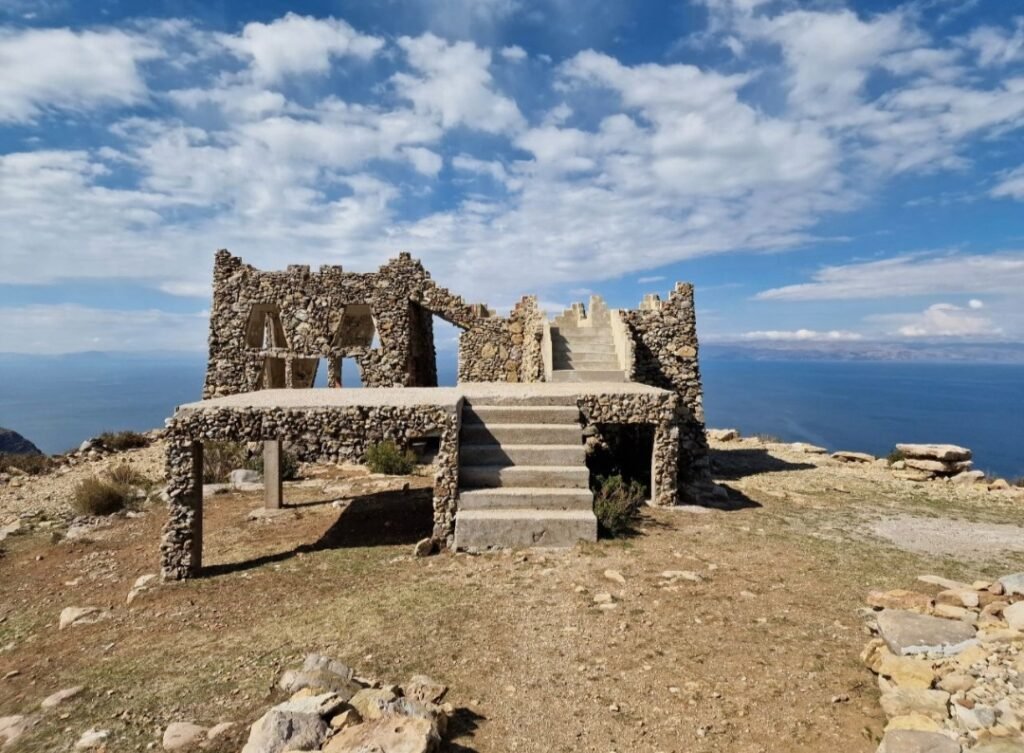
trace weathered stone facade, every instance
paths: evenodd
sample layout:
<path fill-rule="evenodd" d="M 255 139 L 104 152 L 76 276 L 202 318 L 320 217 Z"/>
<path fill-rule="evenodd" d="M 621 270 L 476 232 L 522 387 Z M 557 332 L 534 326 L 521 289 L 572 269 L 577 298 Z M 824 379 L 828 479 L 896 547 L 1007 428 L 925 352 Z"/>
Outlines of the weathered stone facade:
<path fill-rule="evenodd" d="M 434 537 L 445 543 L 452 535 L 458 486 L 458 442 L 461 399 L 439 395 L 438 403 L 289 407 L 246 405 L 218 405 L 180 410 L 168 423 L 166 434 L 167 448 L 166 475 L 170 509 L 161 544 L 162 577 L 175 580 L 198 574 L 202 561 L 202 442 L 224 440 L 257 442 L 277 439 L 293 442 L 312 458 L 336 461 L 362 462 L 368 446 L 388 439 L 405 448 L 413 440 L 430 436 L 439 438 L 439 447 L 434 462 Z"/>
<path fill-rule="evenodd" d="M 673 391 L 679 395 L 679 477 L 681 488 L 690 489 L 695 485 L 705 483 L 709 477 L 701 379 L 698 358 L 699 351 L 692 284 L 678 283 L 665 302 L 655 295 L 646 296 L 639 309 L 618 312 L 632 337 L 633 349 L 631 380 Z"/>
<path fill-rule="evenodd" d="M 545 319 L 534 296 L 525 296 L 516 305 L 507 318 L 493 317 L 479 318 L 460 336 L 458 382 L 543 382 L 544 365 L 541 350 L 541 341 Z"/>
<path fill-rule="evenodd" d="M 485 307 L 467 305 L 463 299 L 436 285 L 420 262 L 403 253 L 373 273 L 347 273 L 337 266 L 324 266 L 315 274 L 306 266 L 291 266 L 284 272 L 259 271 L 223 249 L 216 254 L 209 342 L 209 359 L 203 397 L 210 398 L 274 387 L 312 387 L 320 359 L 328 359 L 328 385 L 339 385 L 341 357 L 352 357 L 358 362 L 364 385 L 376 387 L 435 386 L 437 381 L 432 322 L 432 314 L 463 329 L 484 325 Z"/>

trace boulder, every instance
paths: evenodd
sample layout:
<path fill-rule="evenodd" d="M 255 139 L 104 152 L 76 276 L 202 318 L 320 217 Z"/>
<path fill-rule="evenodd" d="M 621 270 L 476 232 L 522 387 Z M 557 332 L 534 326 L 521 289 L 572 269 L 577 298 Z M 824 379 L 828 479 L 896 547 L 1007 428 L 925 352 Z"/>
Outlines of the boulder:
<path fill-rule="evenodd" d="M 207 731 L 206 736 L 208 741 L 213 741 L 225 734 L 237 725 L 233 722 L 222 722 L 213 726 Z"/>
<path fill-rule="evenodd" d="M 967 470 L 958 473 L 950 478 L 951 483 L 959 485 L 973 485 L 982 482 L 985 478 L 985 472 L 978 470 Z"/>
<path fill-rule="evenodd" d="M 932 719 L 921 714 L 908 714 L 908 715 L 892 717 L 885 726 L 885 732 L 896 730 L 911 730 L 929 732 L 937 732 L 941 731 L 942 727 L 940 723 Z"/>
<path fill-rule="evenodd" d="M 944 590 L 970 589 L 971 585 L 943 577 L 929 574 L 918 576 L 918 581 L 931 585 L 937 586 Z"/>
<path fill-rule="evenodd" d="M 278 710 L 275 706 L 254 723 L 250 729 L 249 738 L 241 753 L 283 753 L 287 751 L 308 751 L 318 749 L 327 737 L 330 729 L 326 722 L 317 714 L 290 712 Z"/>
<path fill-rule="evenodd" d="M 877 459 L 873 456 L 866 453 L 850 451 L 836 451 L 831 454 L 831 458 L 844 462 L 872 463 Z"/>
<path fill-rule="evenodd" d="M 1024 595 L 1024 573 L 1018 573 L 1005 576 L 999 579 L 998 582 L 1003 588 L 1005 595 Z"/>
<path fill-rule="evenodd" d="M 904 610 L 887 609 L 876 615 L 880 635 L 895 655 L 907 655 L 921 653 L 941 653 L 953 655 L 974 644 L 976 632 L 974 627 L 964 622 L 949 620 Z"/>
<path fill-rule="evenodd" d="M 351 697 L 348 702 L 351 707 L 355 709 L 364 720 L 375 720 L 384 715 L 387 705 L 397 699 L 397 695 L 389 688 L 364 688 Z"/>
<path fill-rule="evenodd" d="M 883 710 L 889 718 L 914 714 L 919 714 L 935 720 L 941 722 L 949 718 L 949 707 L 950 694 L 944 691 L 913 688 L 896 688 L 882 694 L 880 701 Z"/>
<path fill-rule="evenodd" d="M 324 753 L 365 753 L 369 751 L 385 751 L 389 753 L 431 753 L 437 750 L 440 743 L 440 738 L 430 721 L 423 718 L 395 716 L 390 715 L 369 722 L 346 728 L 333 737 L 323 749 Z"/>
<path fill-rule="evenodd" d="M 807 454 L 827 454 L 828 450 L 826 448 L 803 442 L 795 442 L 789 446 L 795 451 L 803 452 Z"/>
<path fill-rule="evenodd" d="M 109 730 L 99 730 L 95 728 L 91 728 L 83 733 L 73 747 L 77 750 L 89 750 L 98 748 L 105 746 L 105 742 L 109 735 Z"/>
<path fill-rule="evenodd" d="M 0 717 L 0 748 L 4 748 L 13 747 L 14 743 L 29 729 L 35 724 L 35 720 L 31 717 L 23 715 L 13 715 L 9 716 Z"/>
<path fill-rule="evenodd" d="M 971 461 L 962 461 L 946 462 L 935 460 L 915 458 L 908 458 L 904 461 L 907 468 L 948 475 L 953 475 L 970 470 L 972 464 Z"/>
<path fill-rule="evenodd" d="M 206 739 L 207 733 L 206 728 L 187 722 L 173 722 L 165 730 L 162 737 L 162 745 L 165 751 L 175 751 L 194 746 Z"/>
<path fill-rule="evenodd" d="M 1013 604 L 1007 607 L 1002 610 L 1003 617 L 1011 629 L 1024 631 L 1024 600 Z"/>
<path fill-rule="evenodd" d="M 970 749 L 970 753 L 1024 753 L 1024 741 L 1018 738 L 1012 739 L 989 740 L 982 742 Z"/>
<path fill-rule="evenodd" d="M 885 733 L 876 753 L 961 753 L 962 749 L 959 743 L 940 733 L 909 730 L 894 730 Z"/>
<path fill-rule="evenodd" d="M 972 454 L 969 449 L 949 444 L 922 444 L 900 443 L 896 445 L 896 450 L 900 452 L 908 459 L 921 459 L 948 462 L 971 460 Z"/>
<path fill-rule="evenodd" d="M 929 689 L 935 680 L 935 673 L 928 662 L 917 658 L 898 656 L 888 653 L 887 655 L 883 655 L 877 671 L 882 675 L 889 678 L 898 688 Z"/>

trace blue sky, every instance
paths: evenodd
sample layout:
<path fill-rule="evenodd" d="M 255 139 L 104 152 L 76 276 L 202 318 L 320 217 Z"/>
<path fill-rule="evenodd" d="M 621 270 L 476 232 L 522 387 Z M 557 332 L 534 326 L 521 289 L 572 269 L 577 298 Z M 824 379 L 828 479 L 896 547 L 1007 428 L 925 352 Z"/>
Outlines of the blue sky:
<path fill-rule="evenodd" d="M 404 249 L 420 257 L 438 280 L 470 299 L 506 308 L 525 292 L 537 294 L 550 314 L 595 292 L 615 306 L 636 306 L 644 292 L 666 293 L 677 279 L 696 283 L 700 334 L 706 341 L 1024 341 L 1024 3 L 994 1 L 829 2 L 561 0 L 367 0 L 356 2 L 92 2 L 0 0 L 0 351 L 48 353 L 88 350 L 203 350 L 213 250 L 224 246 L 260 267 L 330 263 L 367 271 Z"/>

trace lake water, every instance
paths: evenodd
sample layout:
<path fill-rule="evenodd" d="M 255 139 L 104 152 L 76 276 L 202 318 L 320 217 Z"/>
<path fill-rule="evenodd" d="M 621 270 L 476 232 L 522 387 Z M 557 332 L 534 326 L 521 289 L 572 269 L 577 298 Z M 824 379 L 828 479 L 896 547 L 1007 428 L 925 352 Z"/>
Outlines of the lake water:
<path fill-rule="evenodd" d="M 949 442 L 973 448 L 977 468 L 1002 476 L 1024 476 L 1024 365 L 1008 365 L 863 362 L 756 361 L 703 358 L 702 365 L 708 426 L 738 428 L 745 434 L 766 433 L 788 441 L 805 441 L 836 449 L 859 450 L 885 456 L 896 442 Z M 62 452 L 105 430 L 132 429 L 143 430 L 160 426 L 176 405 L 199 399 L 205 365 L 203 356 L 127 356 L 119 354 L 80 354 L 52 357 L 0 355 L 0 425 L 18 431 L 49 453 Z M 450 358 L 439 364 L 441 382 L 454 384 L 454 364 Z M 345 373 L 346 384 L 353 384 L 352 374 Z"/>

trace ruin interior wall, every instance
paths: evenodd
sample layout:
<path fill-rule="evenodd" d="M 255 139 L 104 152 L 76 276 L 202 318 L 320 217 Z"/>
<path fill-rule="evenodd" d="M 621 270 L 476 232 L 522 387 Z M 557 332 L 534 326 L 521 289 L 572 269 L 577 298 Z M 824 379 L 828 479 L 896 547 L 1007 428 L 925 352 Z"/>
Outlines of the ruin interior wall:
<path fill-rule="evenodd" d="M 524 296 L 515 306 L 507 318 L 492 316 L 479 319 L 460 337 L 458 377 L 458 382 L 534 382 L 543 381 L 543 364 L 541 345 L 545 317 L 534 296 Z"/>

